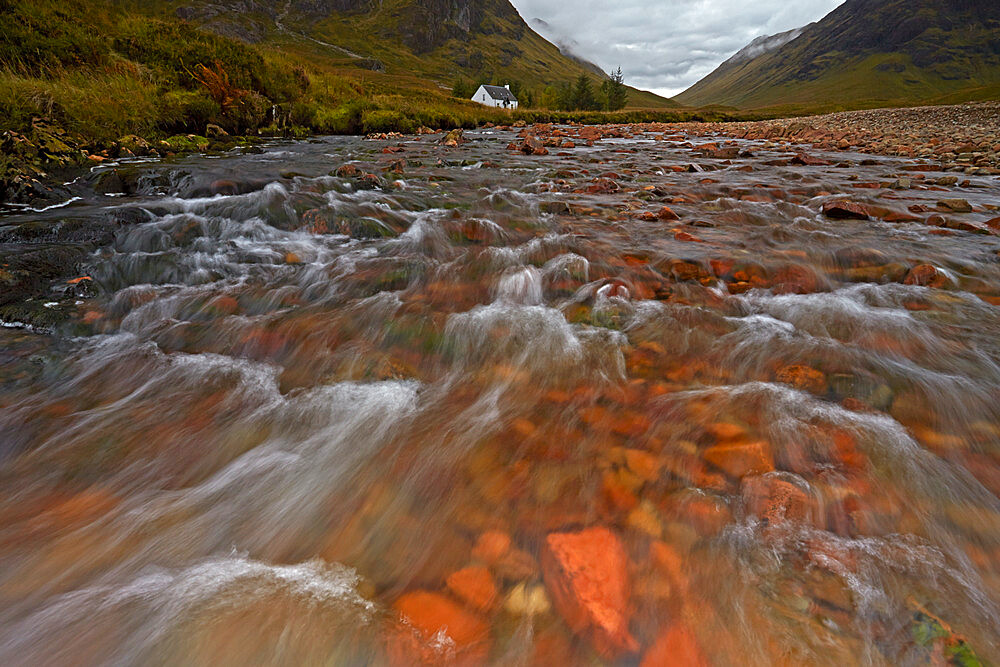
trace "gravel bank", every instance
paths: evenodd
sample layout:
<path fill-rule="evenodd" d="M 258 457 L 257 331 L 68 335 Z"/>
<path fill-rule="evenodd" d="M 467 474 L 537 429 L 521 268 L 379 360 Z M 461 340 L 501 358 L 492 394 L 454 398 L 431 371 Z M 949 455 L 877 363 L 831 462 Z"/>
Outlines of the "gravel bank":
<path fill-rule="evenodd" d="M 948 106 L 933 106 L 897 109 L 882 109 L 842 112 L 818 116 L 747 122 L 682 124 L 685 130 L 701 134 L 721 133 L 740 138 L 814 144 L 819 149 L 838 149 L 922 159 L 941 163 L 946 169 L 981 175 L 1000 175 L 1000 101 Z"/>

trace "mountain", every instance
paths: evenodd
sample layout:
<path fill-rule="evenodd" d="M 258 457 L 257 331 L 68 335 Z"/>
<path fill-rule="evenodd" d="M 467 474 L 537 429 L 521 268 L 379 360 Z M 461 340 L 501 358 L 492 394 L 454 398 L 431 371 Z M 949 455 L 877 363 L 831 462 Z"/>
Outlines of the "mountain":
<path fill-rule="evenodd" d="M 156 11 L 166 11 L 217 33 L 255 43 L 280 46 L 312 59 L 318 59 L 349 68 L 367 69 L 396 76 L 422 78 L 448 90 L 459 76 L 472 81 L 491 80 L 497 83 L 515 82 L 538 93 L 546 87 L 572 81 L 582 74 L 605 77 L 598 67 L 564 51 L 531 29 L 508 0 L 278 0 L 275 4 L 259 0 L 152 0 Z M 630 107 L 675 108 L 678 104 L 648 92 L 630 89 Z"/>
<path fill-rule="evenodd" d="M 577 62 L 593 72 L 606 77 L 606 73 L 596 64 L 579 55 L 577 51 L 579 44 L 576 40 L 557 31 L 545 20 L 538 18 L 533 18 L 530 22 L 531 27 L 548 41 L 556 45 L 562 54 Z"/>
<path fill-rule="evenodd" d="M 1000 0 L 848 0 L 820 21 L 791 32 L 756 40 L 703 79 L 674 99 L 689 106 L 721 105 L 750 109 L 821 110 L 926 103 L 947 103 L 1000 97 Z"/>

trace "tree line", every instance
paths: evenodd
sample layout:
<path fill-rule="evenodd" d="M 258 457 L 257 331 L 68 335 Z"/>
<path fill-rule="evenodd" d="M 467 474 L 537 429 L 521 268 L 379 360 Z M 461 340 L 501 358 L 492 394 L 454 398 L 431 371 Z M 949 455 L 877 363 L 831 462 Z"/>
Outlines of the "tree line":
<path fill-rule="evenodd" d="M 509 84 L 511 91 L 518 100 L 521 107 L 571 111 L 616 111 L 624 108 L 628 101 L 628 92 L 620 66 L 596 87 L 590 75 L 582 74 L 572 83 L 567 82 L 557 86 L 547 86 L 539 95 L 517 80 L 499 82 L 495 79 L 483 79 L 478 82 L 460 77 L 454 81 L 452 93 L 455 98 L 470 99 L 481 85 L 501 85 Z"/>

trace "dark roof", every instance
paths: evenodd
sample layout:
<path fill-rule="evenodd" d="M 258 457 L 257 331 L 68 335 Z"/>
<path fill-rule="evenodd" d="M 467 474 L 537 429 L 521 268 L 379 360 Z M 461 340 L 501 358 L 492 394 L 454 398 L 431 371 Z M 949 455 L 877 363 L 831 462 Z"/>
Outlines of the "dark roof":
<path fill-rule="evenodd" d="M 505 87 L 487 85 L 483 85 L 483 87 L 490 96 L 496 100 L 517 101 L 517 99 L 510 90 Z"/>

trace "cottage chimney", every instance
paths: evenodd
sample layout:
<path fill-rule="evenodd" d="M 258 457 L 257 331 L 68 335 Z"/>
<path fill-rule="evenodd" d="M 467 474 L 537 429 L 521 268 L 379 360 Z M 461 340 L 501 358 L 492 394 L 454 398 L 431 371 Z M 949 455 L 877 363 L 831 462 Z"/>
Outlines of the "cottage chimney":
<path fill-rule="evenodd" d="M 510 84 L 505 84 L 504 86 L 509 92 L 510 88 Z"/>

